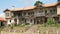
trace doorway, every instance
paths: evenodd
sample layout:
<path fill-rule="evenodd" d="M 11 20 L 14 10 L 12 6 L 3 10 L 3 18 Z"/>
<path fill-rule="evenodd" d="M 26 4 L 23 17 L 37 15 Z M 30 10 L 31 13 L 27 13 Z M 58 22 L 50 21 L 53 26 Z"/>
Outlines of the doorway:
<path fill-rule="evenodd" d="M 4 26 L 4 23 L 2 22 L 0 22 L 0 26 Z"/>

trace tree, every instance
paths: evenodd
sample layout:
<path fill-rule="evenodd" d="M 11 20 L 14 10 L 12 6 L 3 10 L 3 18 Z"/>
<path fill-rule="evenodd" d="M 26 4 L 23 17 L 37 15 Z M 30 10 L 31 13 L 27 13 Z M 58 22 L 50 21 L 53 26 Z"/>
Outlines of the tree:
<path fill-rule="evenodd" d="M 38 6 L 44 3 L 40 2 L 41 1 L 35 1 L 37 2 L 33 5 L 36 6 Z"/>
<path fill-rule="evenodd" d="M 56 0 L 59 2 L 60 2 L 60 0 Z"/>

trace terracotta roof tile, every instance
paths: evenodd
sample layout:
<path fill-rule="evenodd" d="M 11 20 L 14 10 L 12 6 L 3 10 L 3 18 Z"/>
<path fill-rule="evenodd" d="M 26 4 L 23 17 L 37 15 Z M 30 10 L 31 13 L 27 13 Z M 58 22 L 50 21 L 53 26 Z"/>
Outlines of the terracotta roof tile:
<path fill-rule="evenodd" d="M 19 8 L 9 9 L 13 11 L 22 10 L 28 10 L 33 9 L 37 6 L 28 6 L 30 7 Z"/>
<path fill-rule="evenodd" d="M 36 8 L 36 6 L 31 6 L 22 8 L 16 8 L 10 9 L 8 10 L 15 11 L 24 10 L 28 10 Z M 55 6 L 59 3 L 57 2 L 54 3 L 46 4 L 41 5 L 44 7 L 48 7 Z"/>
<path fill-rule="evenodd" d="M 45 4 L 42 6 L 45 7 L 56 6 L 58 3 L 56 1 L 55 3 Z"/>
<path fill-rule="evenodd" d="M 1 17 L 0 16 L 0 21 L 6 21 L 6 19 Z"/>

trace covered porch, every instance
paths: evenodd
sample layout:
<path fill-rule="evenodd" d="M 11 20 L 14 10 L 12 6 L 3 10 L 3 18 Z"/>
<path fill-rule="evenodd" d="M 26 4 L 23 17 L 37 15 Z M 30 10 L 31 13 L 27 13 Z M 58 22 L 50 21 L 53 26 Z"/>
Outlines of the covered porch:
<path fill-rule="evenodd" d="M 43 24 L 47 22 L 47 18 L 44 16 L 40 17 L 36 17 L 34 20 L 34 24 Z"/>
<path fill-rule="evenodd" d="M 34 24 L 34 18 L 16 18 L 14 19 L 15 25 L 24 24 Z"/>

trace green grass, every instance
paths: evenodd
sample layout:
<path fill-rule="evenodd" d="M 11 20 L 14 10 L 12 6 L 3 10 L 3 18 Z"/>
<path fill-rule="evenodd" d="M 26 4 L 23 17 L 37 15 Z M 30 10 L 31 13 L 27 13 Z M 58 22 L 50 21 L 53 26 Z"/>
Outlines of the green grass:
<path fill-rule="evenodd" d="M 36 26 L 38 27 L 36 28 L 45 27 L 54 27 L 59 28 L 60 26 L 60 24 L 54 24 L 50 25 L 46 24 L 40 24 Z"/>
<path fill-rule="evenodd" d="M 25 25 L 19 24 L 21 25 L 17 25 L 16 27 L 25 27 Z"/>
<path fill-rule="evenodd" d="M 6 26 L 0 26 L 0 34 L 1 32 L 5 27 Z"/>

